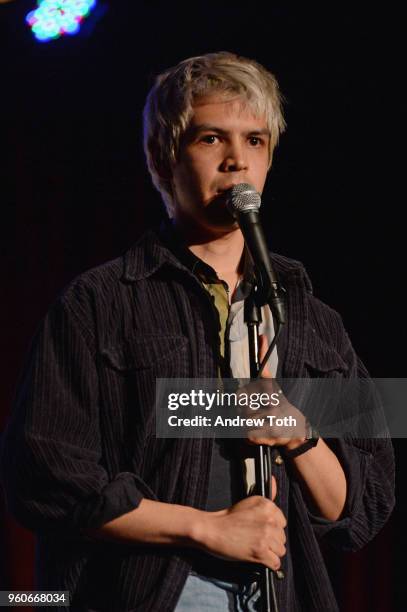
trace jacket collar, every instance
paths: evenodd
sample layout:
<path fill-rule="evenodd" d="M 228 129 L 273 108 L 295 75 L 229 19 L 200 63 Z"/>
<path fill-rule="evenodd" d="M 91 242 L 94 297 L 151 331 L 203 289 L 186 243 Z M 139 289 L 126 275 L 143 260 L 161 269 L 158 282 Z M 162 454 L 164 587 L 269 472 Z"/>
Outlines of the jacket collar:
<path fill-rule="evenodd" d="M 151 229 L 146 231 L 136 243 L 124 254 L 123 261 L 123 268 L 122 281 L 129 283 L 145 279 L 152 275 L 159 269 L 166 264 L 193 274 L 188 267 L 182 264 L 176 256 L 163 242 L 160 238 L 160 231 Z M 272 253 L 270 255 L 276 273 L 280 277 L 282 286 L 301 283 L 305 285 L 306 290 L 312 293 L 312 285 L 307 273 L 302 263 L 278 254 Z"/>

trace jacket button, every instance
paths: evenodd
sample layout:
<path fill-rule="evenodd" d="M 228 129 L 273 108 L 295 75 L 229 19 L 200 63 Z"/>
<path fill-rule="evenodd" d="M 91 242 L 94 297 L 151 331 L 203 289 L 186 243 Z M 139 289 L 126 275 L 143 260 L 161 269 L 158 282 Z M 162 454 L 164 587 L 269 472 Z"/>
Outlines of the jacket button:
<path fill-rule="evenodd" d="M 285 578 L 285 574 L 283 570 L 279 569 L 280 570 L 276 570 L 275 574 L 276 574 L 277 579 L 281 580 Z"/>
<path fill-rule="evenodd" d="M 274 459 L 274 463 L 277 465 L 282 465 L 284 461 L 281 455 L 279 453 Z"/>

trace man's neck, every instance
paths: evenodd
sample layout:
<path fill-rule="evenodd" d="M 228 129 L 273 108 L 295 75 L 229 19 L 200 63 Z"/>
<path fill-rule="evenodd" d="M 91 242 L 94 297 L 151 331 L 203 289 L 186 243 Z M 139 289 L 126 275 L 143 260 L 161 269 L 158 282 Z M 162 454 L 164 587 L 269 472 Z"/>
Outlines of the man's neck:
<path fill-rule="evenodd" d="M 243 236 L 239 228 L 229 232 L 215 236 L 213 235 L 192 235 L 177 223 L 174 224 L 177 230 L 182 236 L 188 248 L 199 258 L 214 269 L 220 278 L 236 274 L 240 271 L 240 267 L 244 246 L 244 241 Z"/>
<path fill-rule="evenodd" d="M 223 236 L 207 242 L 189 245 L 190 250 L 198 257 L 213 268 L 217 273 L 220 278 L 222 278 L 222 273 L 227 274 L 231 274 L 238 271 L 242 256 L 244 245 L 243 237 L 240 230 L 232 232 Z"/>
<path fill-rule="evenodd" d="M 193 254 L 214 269 L 219 279 L 225 282 L 229 289 L 229 301 L 232 299 L 243 270 L 243 259 L 244 241 L 243 236 L 239 228 L 218 235 L 208 234 L 205 235 L 202 231 L 191 233 L 185 231 L 185 227 L 181 227 L 175 222 L 176 228 L 183 238 L 187 246 Z"/>

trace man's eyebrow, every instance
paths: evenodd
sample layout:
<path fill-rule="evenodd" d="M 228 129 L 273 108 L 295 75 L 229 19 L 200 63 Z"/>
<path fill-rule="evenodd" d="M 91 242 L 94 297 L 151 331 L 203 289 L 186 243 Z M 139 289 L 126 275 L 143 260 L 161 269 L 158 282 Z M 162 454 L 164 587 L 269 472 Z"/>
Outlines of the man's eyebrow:
<path fill-rule="evenodd" d="M 217 133 L 221 135 L 226 135 L 230 132 L 227 130 L 225 130 L 217 126 L 209 124 L 199 124 L 190 126 L 190 130 L 191 134 L 195 135 L 199 133 L 204 131 L 208 131 Z M 259 135 L 270 136 L 270 130 L 267 128 L 258 129 L 249 130 L 244 134 L 248 136 L 251 135 Z"/>
<path fill-rule="evenodd" d="M 270 136 L 271 134 L 270 130 L 267 128 L 264 128 L 260 129 L 251 130 L 247 133 L 250 135 L 261 135 Z"/>
<path fill-rule="evenodd" d="M 192 125 L 190 126 L 188 131 L 193 135 L 195 135 L 201 132 L 208 131 L 218 133 L 222 135 L 226 135 L 228 132 L 217 126 L 203 123 L 203 124 Z"/>

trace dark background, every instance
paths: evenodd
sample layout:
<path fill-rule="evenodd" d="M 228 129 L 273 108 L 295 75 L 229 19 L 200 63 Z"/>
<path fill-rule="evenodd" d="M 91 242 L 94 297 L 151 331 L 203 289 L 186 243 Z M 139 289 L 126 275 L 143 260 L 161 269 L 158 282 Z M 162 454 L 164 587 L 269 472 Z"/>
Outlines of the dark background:
<path fill-rule="evenodd" d="M 261 3 L 256 1 L 237 3 L 203 0 L 185 5 L 176 2 L 132 1 L 99 4 L 77 35 L 42 44 L 35 41 L 23 19 L 34 6 L 34 0 L 0 5 L 1 31 L 1 135 L 5 143 L 2 186 L 2 240 L 1 303 L 2 341 L 0 431 L 5 425 L 25 351 L 38 323 L 57 294 L 76 274 L 122 253 L 148 225 L 157 221 L 162 213 L 159 195 L 152 187 L 144 162 L 141 143 L 141 111 L 154 74 L 186 57 L 224 49 L 255 58 L 276 74 L 286 99 L 285 112 L 288 128 L 275 154 L 273 166 L 263 198 L 263 219 L 273 250 L 303 261 L 312 279 L 316 295 L 341 312 L 355 348 L 374 377 L 401 377 L 405 375 L 402 258 L 404 254 L 401 200 L 401 155 L 402 91 L 405 69 L 401 58 L 404 21 L 391 5 L 357 7 L 340 3 L 299 8 L 289 2 Z M 329 561 L 342 611 L 364 612 L 406 610 L 406 594 L 402 573 L 406 540 L 403 519 L 407 506 L 402 485 L 404 439 L 395 441 L 398 469 L 398 504 L 394 515 L 381 534 L 361 552 Z M 16 525 L 4 509 L 0 504 L 0 589 L 32 587 L 33 536 Z"/>

